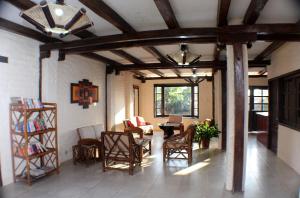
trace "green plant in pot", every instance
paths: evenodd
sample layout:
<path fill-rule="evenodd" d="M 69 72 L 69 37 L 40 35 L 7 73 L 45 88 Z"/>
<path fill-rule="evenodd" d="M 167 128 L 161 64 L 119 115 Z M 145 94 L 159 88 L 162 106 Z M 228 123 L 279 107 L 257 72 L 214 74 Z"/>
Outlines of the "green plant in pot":
<path fill-rule="evenodd" d="M 201 143 L 202 143 L 202 148 L 206 149 L 209 148 L 210 140 L 211 138 L 215 137 L 219 137 L 220 130 L 219 132 L 217 125 L 212 121 L 205 121 L 202 123 L 196 124 L 196 128 L 194 137 L 194 141 L 199 143 L 199 148 Z"/>

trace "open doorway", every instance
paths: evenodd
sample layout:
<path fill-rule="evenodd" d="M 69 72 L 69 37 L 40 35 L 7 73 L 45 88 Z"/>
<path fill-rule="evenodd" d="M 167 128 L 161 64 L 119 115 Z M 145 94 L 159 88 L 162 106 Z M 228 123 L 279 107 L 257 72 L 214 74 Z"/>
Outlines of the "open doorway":
<path fill-rule="evenodd" d="M 250 86 L 248 90 L 249 110 L 249 133 L 255 133 L 257 136 L 257 140 L 267 147 L 268 143 L 268 130 L 269 108 L 269 91 L 267 86 Z"/>
<path fill-rule="evenodd" d="M 135 85 L 133 85 L 134 102 L 133 107 L 134 105 L 134 116 L 139 116 L 139 86 Z"/>

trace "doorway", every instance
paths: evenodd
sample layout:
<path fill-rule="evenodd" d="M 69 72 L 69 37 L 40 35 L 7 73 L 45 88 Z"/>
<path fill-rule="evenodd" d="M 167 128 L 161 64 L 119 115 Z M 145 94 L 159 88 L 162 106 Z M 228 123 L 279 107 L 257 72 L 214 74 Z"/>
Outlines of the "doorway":
<path fill-rule="evenodd" d="M 280 80 L 277 79 L 269 81 L 270 101 L 269 123 L 268 140 L 268 148 L 275 153 L 277 153 L 277 144 L 278 134 L 279 114 L 279 89 L 279 81 Z"/>
<path fill-rule="evenodd" d="M 267 132 L 268 130 L 268 121 L 269 101 L 269 91 L 267 86 L 250 86 L 248 90 L 249 111 L 249 131 L 263 131 Z"/>
<path fill-rule="evenodd" d="M 135 85 L 133 85 L 133 89 L 134 103 L 133 102 L 134 110 L 134 116 L 139 116 L 139 86 Z"/>

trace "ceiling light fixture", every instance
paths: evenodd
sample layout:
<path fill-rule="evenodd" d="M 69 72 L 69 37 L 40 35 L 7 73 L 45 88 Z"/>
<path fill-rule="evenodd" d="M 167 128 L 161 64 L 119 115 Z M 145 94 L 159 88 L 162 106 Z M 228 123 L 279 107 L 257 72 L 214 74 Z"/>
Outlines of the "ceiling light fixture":
<path fill-rule="evenodd" d="M 187 44 L 180 44 L 180 50 L 172 54 L 168 55 L 167 56 L 168 60 L 173 63 L 179 66 L 183 66 L 192 65 L 197 62 L 198 62 L 201 56 L 202 55 L 198 55 L 191 53 L 188 49 L 188 48 Z"/>
<path fill-rule="evenodd" d="M 73 34 L 88 28 L 92 26 L 93 24 L 89 18 L 86 14 L 86 10 L 83 8 L 79 9 L 79 10 L 71 6 L 65 4 L 63 0 L 57 0 L 56 3 L 47 3 L 47 1 L 43 1 L 31 8 L 20 13 L 20 16 L 33 25 L 38 29 L 49 36 L 55 34 L 61 37 L 65 37 L 66 35 Z"/>

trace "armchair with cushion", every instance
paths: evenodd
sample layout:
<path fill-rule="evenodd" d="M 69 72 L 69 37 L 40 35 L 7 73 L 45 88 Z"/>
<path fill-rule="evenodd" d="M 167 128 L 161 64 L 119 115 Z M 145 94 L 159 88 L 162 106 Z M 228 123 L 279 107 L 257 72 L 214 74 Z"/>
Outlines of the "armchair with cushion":
<path fill-rule="evenodd" d="M 124 131 L 127 132 L 137 133 L 140 137 L 141 138 L 143 138 L 143 134 L 148 135 L 154 134 L 153 133 L 153 125 L 151 125 L 151 123 L 145 121 L 143 117 L 137 116 L 136 116 L 129 120 L 129 119 L 123 121 L 124 127 Z"/>
<path fill-rule="evenodd" d="M 188 160 L 188 163 L 191 164 L 192 160 L 192 149 L 193 139 L 195 131 L 195 125 L 189 125 L 187 129 L 184 133 L 172 136 L 172 137 L 164 141 L 163 146 L 163 160 L 170 159 L 184 159 Z"/>

